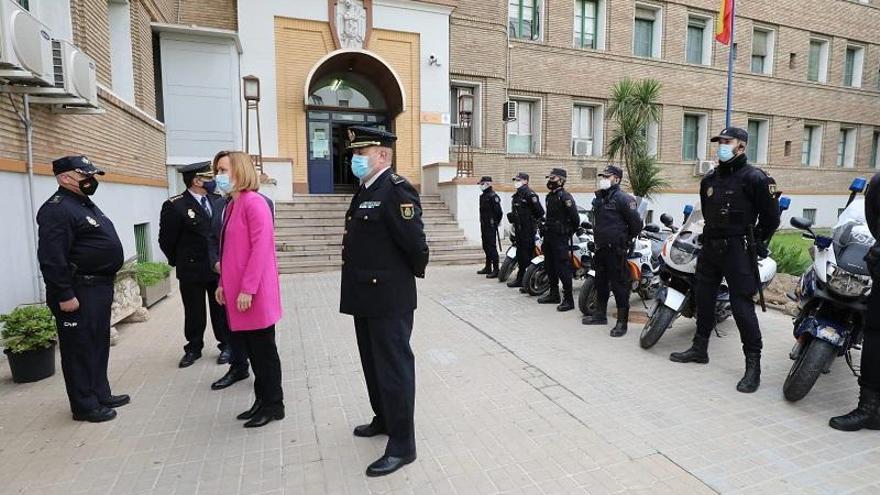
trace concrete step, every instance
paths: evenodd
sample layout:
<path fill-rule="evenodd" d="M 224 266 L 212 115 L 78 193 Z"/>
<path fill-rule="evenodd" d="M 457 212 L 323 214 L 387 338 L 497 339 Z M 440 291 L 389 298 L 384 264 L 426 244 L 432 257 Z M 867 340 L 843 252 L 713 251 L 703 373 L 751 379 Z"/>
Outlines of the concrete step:
<path fill-rule="evenodd" d="M 276 254 L 280 263 L 282 260 L 289 261 L 306 259 L 313 260 L 324 260 L 341 259 L 342 251 L 342 246 L 328 246 L 322 249 L 310 251 L 278 251 Z M 476 246 L 458 245 L 440 245 L 429 243 L 429 248 L 432 259 L 435 255 L 440 256 L 483 254 L 482 248 Z"/>
<path fill-rule="evenodd" d="M 342 243 L 342 235 L 333 237 L 329 236 L 325 239 L 304 239 L 276 240 L 276 250 L 281 251 L 320 251 L 328 248 L 337 249 L 341 249 Z M 427 237 L 428 246 L 437 246 L 441 247 L 452 246 L 461 246 L 468 245 L 468 242 L 463 235 L 453 235 L 449 236 L 433 235 L 429 233 Z"/>
<path fill-rule="evenodd" d="M 292 221 L 306 219 L 343 219 L 347 209 L 340 209 L 338 210 L 302 210 L 276 211 L 276 222 L 287 221 Z M 423 218 L 427 219 L 432 218 L 436 218 L 441 219 L 445 218 L 452 219 L 451 213 L 445 208 L 435 208 L 437 209 L 423 210 Z"/>
<path fill-rule="evenodd" d="M 298 205 L 295 207 L 284 208 L 276 207 L 276 217 L 282 217 L 287 214 L 296 213 L 327 212 L 334 212 L 341 217 L 348 209 L 349 205 L 347 203 L 343 205 L 315 204 Z M 443 204 L 423 204 L 422 207 L 423 212 L 434 212 L 449 213 L 448 205 Z"/>
<path fill-rule="evenodd" d="M 276 231 L 290 228 L 313 227 L 326 227 L 335 226 L 339 227 L 344 226 L 344 219 L 341 217 L 333 218 L 313 218 L 291 219 L 276 219 Z M 457 222 L 450 218 L 445 218 L 438 216 L 433 216 L 429 217 L 423 217 L 423 222 L 427 228 L 446 226 L 458 226 Z"/>
<path fill-rule="evenodd" d="M 296 261 L 291 262 L 278 260 L 279 272 L 283 274 L 324 272 L 329 271 L 338 271 L 341 267 L 341 260 Z M 473 265 L 481 263 L 484 259 L 482 252 L 464 255 L 443 255 L 431 256 L 430 265 Z"/>
<path fill-rule="evenodd" d="M 328 234 L 337 234 L 341 236 L 344 231 L 344 225 L 337 223 L 331 225 L 320 226 L 308 225 L 284 225 L 278 224 L 275 228 L 276 239 L 281 238 L 288 239 L 292 237 L 300 235 L 305 236 L 310 236 Z M 426 225 L 425 231 L 428 233 L 461 233 L 461 231 L 456 223 L 451 222 L 447 223 Z"/>

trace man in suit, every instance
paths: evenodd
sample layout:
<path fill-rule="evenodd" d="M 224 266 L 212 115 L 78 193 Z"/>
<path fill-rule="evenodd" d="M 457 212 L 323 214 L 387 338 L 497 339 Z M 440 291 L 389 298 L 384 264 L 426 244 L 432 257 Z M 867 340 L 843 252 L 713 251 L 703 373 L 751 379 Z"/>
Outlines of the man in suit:
<path fill-rule="evenodd" d="M 207 300 L 213 330 L 221 352 L 217 360 L 218 364 L 229 363 L 230 353 L 228 346 L 229 330 L 224 309 L 216 303 L 214 296 L 218 282 L 218 274 L 215 269 L 219 254 L 219 240 L 216 226 L 225 203 L 221 197 L 214 193 L 214 185 L 210 162 L 200 162 L 185 166 L 179 169 L 187 189 L 184 193 L 170 198 L 163 204 L 160 219 L 159 243 L 170 264 L 176 267 L 180 291 L 184 307 L 184 331 L 187 343 L 184 347 L 184 354 L 179 363 L 180 368 L 190 367 L 200 357 L 204 344 L 203 337 L 207 321 L 205 305 Z"/>
<path fill-rule="evenodd" d="M 356 126 L 349 129 L 350 147 L 353 151 L 352 173 L 361 180 L 361 186 L 353 198 L 346 216 L 344 238 L 340 312 L 353 316 L 358 345 L 370 401 L 375 416 L 370 423 L 355 427 L 354 436 L 370 437 L 386 433 L 389 438 L 384 455 L 366 469 L 367 476 L 381 476 L 389 474 L 416 460 L 414 425 L 415 368 L 410 340 L 417 301 L 415 277 L 423 278 L 428 260 L 428 252 L 418 192 L 408 181 L 391 170 L 395 134 L 381 130 Z"/>

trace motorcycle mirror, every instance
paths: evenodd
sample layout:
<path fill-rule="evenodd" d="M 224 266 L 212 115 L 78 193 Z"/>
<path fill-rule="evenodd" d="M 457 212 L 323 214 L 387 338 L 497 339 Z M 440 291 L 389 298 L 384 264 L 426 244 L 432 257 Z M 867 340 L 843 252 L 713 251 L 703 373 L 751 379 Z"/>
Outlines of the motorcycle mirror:
<path fill-rule="evenodd" d="M 665 213 L 663 213 L 660 218 L 661 223 L 668 228 L 671 228 L 673 223 L 673 218 L 669 215 Z"/>
<path fill-rule="evenodd" d="M 645 232 L 655 233 L 659 233 L 660 231 L 660 227 L 654 224 L 649 224 L 644 227 Z"/>
<path fill-rule="evenodd" d="M 781 197 L 779 200 L 779 206 L 781 211 L 785 211 L 789 209 L 790 207 L 791 202 L 791 198 L 787 197 Z"/>
<path fill-rule="evenodd" d="M 792 217 L 790 220 L 790 225 L 800 230 L 808 231 L 808 232 L 812 233 L 811 229 L 812 223 L 810 220 L 802 217 Z"/>
<path fill-rule="evenodd" d="M 858 177 L 854 179 L 849 188 L 850 191 L 856 193 L 861 193 L 865 190 L 867 183 L 866 178 Z"/>

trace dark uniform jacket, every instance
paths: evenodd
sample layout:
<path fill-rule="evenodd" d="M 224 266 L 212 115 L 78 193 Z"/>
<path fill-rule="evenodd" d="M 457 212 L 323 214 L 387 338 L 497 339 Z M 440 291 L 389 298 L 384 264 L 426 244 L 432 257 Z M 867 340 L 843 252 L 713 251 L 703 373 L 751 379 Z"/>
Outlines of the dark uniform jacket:
<path fill-rule="evenodd" d="M 540 221 L 544 216 L 545 211 L 541 204 L 538 196 L 532 189 L 527 186 L 522 186 L 512 195 L 512 210 L 510 216 L 511 223 L 515 225 L 518 233 L 530 233 L 534 234 Z"/>
<path fill-rule="evenodd" d="M 124 263 L 123 249 L 112 222 L 88 197 L 82 196 L 60 187 L 57 192 L 41 206 L 37 215 L 39 228 L 38 257 L 48 296 L 59 301 L 65 301 L 75 297 L 73 289 L 76 276 L 96 276 L 113 277 Z"/>
<path fill-rule="evenodd" d="M 159 245 L 171 265 L 177 267 L 177 279 L 196 282 L 213 282 L 219 278 L 214 269 L 215 264 L 219 259 L 219 236 L 222 220 L 222 213 L 226 203 L 223 198 L 215 194 L 207 194 L 213 214 L 209 217 L 200 203 L 187 191 L 181 194 L 170 198 L 163 203 L 160 216 Z"/>
<path fill-rule="evenodd" d="M 746 156 L 742 153 L 728 163 L 722 164 L 709 172 L 702 180 L 700 186 L 700 195 L 702 212 L 706 220 L 703 235 L 707 238 L 741 237 L 747 234 L 748 226 L 758 224 L 755 228 L 755 241 L 760 242 L 768 242 L 779 225 L 781 213 L 779 206 L 775 181 L 762 170 L 748 164 Z"/>
<path fill-rule="evenodd" d="M 352 199 L 346 218 L 343 241 L 340 312 L 361 317 L 387 317 L 413 311 L 417 305 L 415 277 L 423 278 L 429 255 L 422 218 L 422 211 L 418 193 L 407 180 L 388 169 L 381 174 L 369 188 L 359 190 Z"/>
<path fill-rule="evenodd" d="M 546 233 L 560 236 L 569 237 L 575 233 L 579 227 L 580 221 L 575 201 L 571 194 L 561 187 L 548 193 L 546 197 L 546 206 L 547 204 L 545 231 Z"/>
<path fill-rule="evenodd" d="M 875 240 L 875 245 L 880 244 L 880 173 L 877 173 L 870 181 L 865 197 L 865 210 L 866 220 L 871 233 Z"/>
<path fill-rule="evenodd" d="M 494 191 L 491 187 L 482 192 L 479 201 L 479 209 L 481 228 L 491 230 L 496 229 L 503 216 L 500 197 Z"/>
<path fill-rule="evenodd" d="M 643 228 L 643 222 L 637 211 L 638 206 L 635 198 L 621 190 L 616 183 L 606 190 L 598 190 L 592 202 L 594 225 L 594 239 L 597 247 L 608 247 L 623 248 L 629 245 Z"/>

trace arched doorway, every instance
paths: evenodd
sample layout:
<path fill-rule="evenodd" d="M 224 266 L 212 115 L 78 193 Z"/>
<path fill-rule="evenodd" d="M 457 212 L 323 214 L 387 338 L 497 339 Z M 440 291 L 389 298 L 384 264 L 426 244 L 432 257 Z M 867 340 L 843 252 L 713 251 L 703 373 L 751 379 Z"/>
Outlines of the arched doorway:
<path fill-rule="evenodd" d="M 316 64 L 306 80 L 307 146 L 309 192 L 313 194 L 342 193 L 354 192 L 359 183 L 350 170 L 351 151 L 347 150 L 347 129 L 352 125 L 370 126 L 393 131 L 393 119 L 405 109 L 405 95 L 397 74 L 382 60 L 374 54 L 361 50 L 339 50 L 329 54 Z"/>

